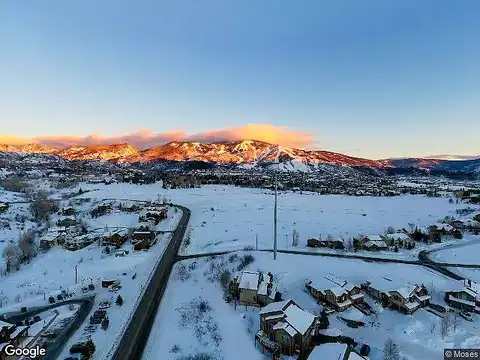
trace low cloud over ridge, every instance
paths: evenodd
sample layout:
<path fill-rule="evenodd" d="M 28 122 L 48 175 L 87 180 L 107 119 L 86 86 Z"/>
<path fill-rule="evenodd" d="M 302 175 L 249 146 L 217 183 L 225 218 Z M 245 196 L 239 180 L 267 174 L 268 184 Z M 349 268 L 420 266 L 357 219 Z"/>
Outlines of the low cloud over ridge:
<path fill-rule="evenodd" d="M 313 134 L 268 124 L 246 124 L 248 125 L 222 129 L 218 129 L 195 134 L 189 134 L 183 131 L 177 131 L 161 133 L 144 129 L 137 132 L 115 136 L 104 136 L 93 134 L 85 137 L 73 136 L 58 136 L 36 137 L 31 139 L 27 139 L 4 137 L 0 137 L 2 143 L 17 145 L 23 143 L 38 143 L 53 147 L 60 148 L 76 145 L 92 145 L 128 143 L 140 149 L 144 149 L 158 146 L 173 141 L 196 141 L 205 142 L 232 141 L 248 139 L 258 140 L 273 143 L 277 143 L 284 146 L 300 148 L 308 148 L 313 146 Z"/>

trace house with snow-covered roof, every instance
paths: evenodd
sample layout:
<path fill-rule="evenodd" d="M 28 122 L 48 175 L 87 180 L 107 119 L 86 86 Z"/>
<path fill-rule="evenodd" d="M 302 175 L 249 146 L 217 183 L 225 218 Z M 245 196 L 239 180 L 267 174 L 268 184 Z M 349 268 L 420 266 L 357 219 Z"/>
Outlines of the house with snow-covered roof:
<path fill-rule="evenodd" d="M 274 281 L 273 276 L 270 272 L 266 274 L 259 272 L 244 271 L 239 275 L 234 277 L 229 285 L 229 291 L 233 298 L 239 301 L 239 305 L 252 306 L 265 306 L 275 301 L 278 291 L 278 284 Z"/>
<path fill-rule="evenodd" d="M 480 314 L 480 287 L 474 282 L 470 280 L 464 279 L 463 286 L 456 290 L 452 290 L 445 293 L 445 301 L 450 307 L 454 308 L 468 312 L 474 312 Z"/>
<path fill-rule="evenodd" d="M 357 354 L 352 347 L 346 344 L 340 343 L 327 343 L 325 344 L 317 345 L 312 351 L 307 360 L 368 360 L 367 358 Z"/>
<path fill-rule="evenodd" d="M 430 296 L 425 286 L 407 282 L 402 286 L 400 287 L 391 280 L 383 277 L 378 277 L 361 285 L 362 289 L 364 289 L 366 293 L 376 300 L 382 302 L 383 305 L 396 309 L 406 314 L 413 314 L 416 310 L 429 304 L 430 300 Z"/>
<path fill-rule="evenodd" d="M 260 342 L 266 349 L 272 347 L 264 345 L 271 341 L 275 345 L 275 349 L 282 353 L 290 356 L 294 355 L 298 355 L 298 359 L 305 359 L 311 348 L 311 340 L 319 324 L 318 320 L 315 316 L 299 307 L 293 300 L 287 300 L 285 301 L 272 303 L 264 307 L 260 312 L 260 328 L 255 337 L 255 343 Z"/>
<path fill-rule="evenodd" d="M 408 234 L 402 233 L 389 233 L 384 236 L 385 239 L 388 245 L 392 246 L 396 246 L 407 247 L 413 244 L 414 242 L 410 237 Z"/>
<path fill-rule="evenodd" d="M 365 235 L 367 236 L 362 236 L 358 238 L 354 239 L 353 244 L 355 248 L 370 251 L 374 251 L 385 250 L 389 247 L 388 246 L 385 240 L 379 235 Z"/>

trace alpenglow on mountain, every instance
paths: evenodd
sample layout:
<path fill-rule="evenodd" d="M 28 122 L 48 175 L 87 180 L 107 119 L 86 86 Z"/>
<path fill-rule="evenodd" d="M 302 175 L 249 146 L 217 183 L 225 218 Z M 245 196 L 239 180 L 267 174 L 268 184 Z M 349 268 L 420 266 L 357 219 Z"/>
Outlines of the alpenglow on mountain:
<path fill-rule="evenodd" d="M 216 164 L 230 164 L 245 167 L 252 167 L 279 162 L 284 170 L 307 170 L 324 165 L 377 168 L 403 168 L 436 169 L 450 171 L 461 171 L 474 172 L 480 170 L 480 159 L 462 160 L 451 161 L 428 158 L 420 158 L 373 160 L 354 157 L 322 150 L 308 150 L 279 146 L 265 142 L 253 140 L 242 140 L 207 143 L 174 141 L 160 146 L 144 150 L 140 150 L 129 144 L 74 146 L 60 149 L 38 144 L 31 144 L 18 146 L 6 145 L 0 145 L 0 153 L 24 155 L 29 154 L 39 154 L 55 156 L 62 159 L 76 161 L 99 160 L 112 161 L 122 163 L 143 163 L 165 161 L 185 162 L 190 161 L 198 161 Z"/>

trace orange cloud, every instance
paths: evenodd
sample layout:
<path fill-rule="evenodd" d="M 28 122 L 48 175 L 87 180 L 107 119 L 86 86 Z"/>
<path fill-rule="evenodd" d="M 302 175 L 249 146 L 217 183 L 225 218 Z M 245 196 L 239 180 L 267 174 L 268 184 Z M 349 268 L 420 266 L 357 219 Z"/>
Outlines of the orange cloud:
<path fill-rule="evenodd" d="M 92 145 L 109 144 L 128 143 L 140 149 L 144 149 L 158 146 L 173 141 L 196 141 L 207 142 L 230 141 L 249 139 L 263 141 L 290 147 L 305 148 L 311 147 L 313 143 L 313 134 L 268 124 L 248 124 L 243 126 L 212 130 L 196 134 L 188 134 L 183 131 L 176 131 L 161 133 L 143 129 L 137 132 L 122 135 L 105 137 L 97 134 L 92 134 L 84 137 L 72 136 L 58 136 L 36 137 L 32 139 L 27 139 L 7 137 L 0 137 L 0 143 L 15 145 L 29 143 L 38 143 L 53 147 L 61 148 L 76 145 Z"/>
<path fill-rule="evenodd" d="M 28 142 L 32 142 L 31 139 L 28 139 L 14 136 L 0 135 L 0 144 L 17 145 L 24 145 L 30 143 Z"/>

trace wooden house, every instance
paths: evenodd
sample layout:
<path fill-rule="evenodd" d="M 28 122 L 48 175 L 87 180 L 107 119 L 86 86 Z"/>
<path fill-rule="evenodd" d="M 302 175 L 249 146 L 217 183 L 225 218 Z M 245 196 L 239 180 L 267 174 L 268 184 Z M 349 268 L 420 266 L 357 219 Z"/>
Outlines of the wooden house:
<path fill-rule="evenodd" d="M 387 245 L 391 246 L 406 247 L 413 246 L 411 245 L 415 243 L 414 242 L 410 237 L 408 234 L 402 233 L 392 233 L 384 235 L 384 238 L 387 244 Z"/>
<path fill-rule="evenodd" d="M 64 231 L 58 230 L 63 228 L 49 228 L 45 234 L 40 238 L 40 245 L 42 249 L 48 249 L 54 246 L 60 245 L 64 244 L 64 243 L 66 239 L 69 235 Z"/>
<path fill-rule="evenodd" d="M 241 305 L 252 306 L 259 306 L 258 299 L 258 288 L 263 276 L 258 272 L 254 272 L 244 271 L 240 276 L 238 288 L 239 292 L 239 302 Z"/>
<path fill-rule="evenodd" d="M 65 227 L 69 227 L 74 226 L 78 224 L 77 220 L 72 216 L 63 216 L 57 220 L 57 226 Z"/>
<path fill-rule="evenodd" d="M 299 360 L 305 360 L 313 346 L 312 343 L 312 337 L 316 332 L 318 325 L 318 320 L 315 316 L 297 306 L 293 300 L 272 303 L 264 307 L 260 312 L 260 328 L 255 337 L 255 343 L 258 342 L 264 346 L 270 342 L 282 353 L 290 356 L 296 355 Z"/>
<path fill-rule="evenodd" d="M 464 280 L 464 285 L 461 289 L 449 291 L 445 293 L 445 301 L 450 307 L 455 308 L 462 311 L 480 313 L 480 289 L 478 285 L 470 280 Z"/>
<path fill-rule="evenodd" d="M 240 305 L 251 306 L 265 306 L 275 301 L 279 297 L 278 287 L 271 273 L 264 274 L 261 272 L 257 272 L 243 271 L 242 273 L 232 279 L 229 285 L 229 292 L 234 298 L 238 300 Z"/>
<path fill-rule="evenodd" d="M 74 216 L 76 213 L 75 209 L 73 207 L 69 207 L 67 208 L 63 208 L 62 211 L 62 215 L 65 216 Z"/>
<path fill-rule="evenodd" d="M 142 210 L 139 215 L 139 221 L 142 222 L 150 221 L 156 225 L 162 220 L 166 218 L 167 216 L 167 209 L 165 208 L 148 208 Z"/>
<path fill-rule="evenodd" d="M 398 310 L 406 314 L 412 314 L 419 308 L 427 306 L 429 303 L 431 298 L 425 286 L 414 284 L 407 284 L 400 288 L 394 288 L 392 282 L 383 278 L 379 278 L 374 281 L 368 281 L 361 286 L 366 292 L 369 295 L 376 300 L 381 302 L 384 307 L 390 307 Z"/>
<path fill-rule="evenodd" d="M 109 233 L 103 236 L 103 244 L 109 246 L 114 246 L 117 248 L 121 247 L 126 241 L 128 238 L 128 231 L 129 230 L 121 228 L 123 229 L 117 229 L 109 231 Z"/>

